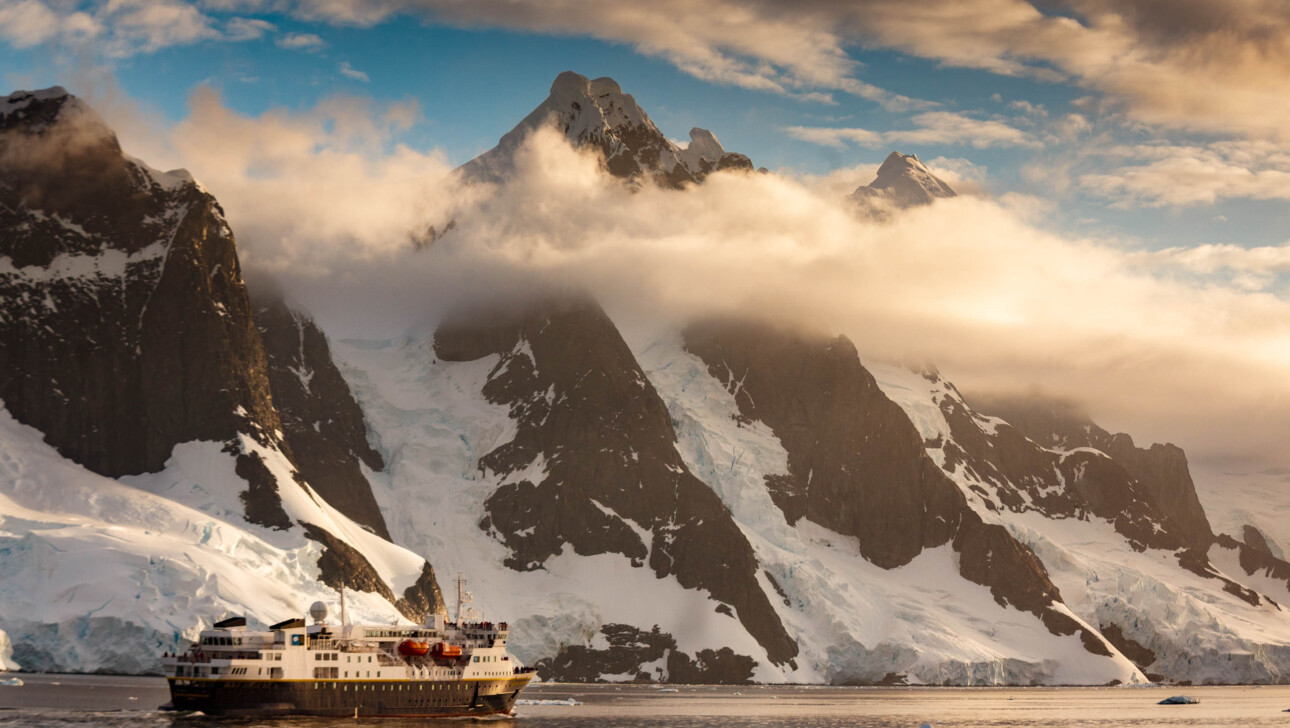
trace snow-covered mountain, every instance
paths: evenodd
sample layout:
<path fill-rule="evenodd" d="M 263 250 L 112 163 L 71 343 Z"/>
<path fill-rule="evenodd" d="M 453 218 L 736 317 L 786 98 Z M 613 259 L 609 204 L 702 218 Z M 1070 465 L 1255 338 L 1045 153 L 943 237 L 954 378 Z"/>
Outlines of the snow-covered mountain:
<path fill-rule="evenodd" d="M 894 151 L 883 161 L 873 182 L 858 187 L 848 199 L 862 215 L 878 220 L 888 219 L 895 210 L 931 204 L 934 200 L 957 196 L 949 185 L 929 171 L 916 154 L 907 155 Z"/>
<path fill-rule="evenodd" d="M 28 669 L 155 671 L 158 655 L 231 611 L 265 624 L 300 613 L 315 598 L 333 599 L 344 573 L 351 588 L 374 595 L 357 600 L 361 612 L 380 619 L 417 618 L 443 604 L 427 561 L 387 541 L 368 485 L 352 458 L 379 468 L 381 461 L 362 441 L 361 416 L 310 327 L 270 306 L 257 330 L 231 231 L 216 200 L 183 171 L 161 173 L 123 154 L 112 131 L 81 101 L 57 88 L 0 98 L 0 395 L 5 405 L 0 435 L 0 627 L 14 643 L 14 658 Z M 306 478 L 332 470 L 314 489 Z"/>
<path fill-rule="evenodd" d="M 340 573 L 347 573 L 361 617 L 387 620 L 442 607 L 433 571 L 468 574 L 478 609 L 512 624 L 512 649 L 546 678 L 571 680 L 772 681 L 865 684 L 1099 684 L 1147 680 L 1285 682 L 1290 670 L 1290 575 L 1282 532 L 1227 511 L 1216 520 L 1180 449 L 1110 434 L 1070 407 L 1038 400 L 963 395 L 939 373 L 864 360 L 847 338 L 810 335 L 751 320 L 702 320 L 633 348 L 597 302 L 583 295 L 553 295 L 458 312 L 434 328 L 383 340 L 334 340 L 269 287 L 242 283 L 232 236 L 215 201 L 185 174 L 156 172 L 126 157 L 84 104 L 53 90 L 0 101 L 0 160 L 29 159 L 0 178 L 0 397 L 0 623 L 24 668 L 148 670 L 156 652 L 176 646 L 191 625 L 237 611 L 264 622 L 334 596 Z M 501 177 L 524 134 L 553 119 L 572 143 L 599 148 L 614 173 L 679 185 L 728 154 L 699 134 L 685 150 L 672 145 L 613 81 L 561 74 L 548 101 L 464 172 L 477 178 Z M 912 157 L 892 155 L 873 188 L 895 205 L 909 179 L 931 199 L 954 194 Z M 48 165 L 44 140 L 66 123 L 94 152 Z M 103 174 L 125 175 L 117 185 L 95 186 Z"/>
<path fill-rule="evenodd" d="M 478 182 L 494 182 L 506 176 L 513 167 L 514 155 L 527 137 L 538 127 L 549 126 L 558 129 L 574 146 L 595 148 L 602 154 L 606 170 L 617 177 L 650 180 L 663 186 L 678 187 L 685 183 L 700 181 L 712 172 L 729 169 L 753 170 L 752 163 L 746 155 L 726 152 L 712 132 L 695 127 L 690 132 L 690 143 L 684 147 L 675 144 L 662 133 L 630 94 L 624 94 L 616 82 L 607 77 L 593 80 L 567 70 L 558 76 L 551 87 L 549 96 L 514 128 L 502 137 L 497 146 L 463 165 L 461 170 L 465 179 Z"/>

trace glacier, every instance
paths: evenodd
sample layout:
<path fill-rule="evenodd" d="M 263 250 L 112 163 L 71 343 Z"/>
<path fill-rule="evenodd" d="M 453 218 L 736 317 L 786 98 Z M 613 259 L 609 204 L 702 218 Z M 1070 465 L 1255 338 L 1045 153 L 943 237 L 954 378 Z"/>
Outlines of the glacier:
<path fill-rule="evenodd" d="M 32 670 L 157 674 L 161 652 L 181 650 L 202 630 L 224 616 L 245 614 L 253 625 L 262 626 L 304 613 L 314 600 L 337 605 L 339 593 L 318 581 L 321 546 L 292 533 L 247 524 L 237 495 L 246 484 L 234 474 L 234 457 L 218 442 L 181 443 L 162 472 L 113 480 L 84 469 L 53 451 L 38 431 L 16 422 L 6 410 L 0 412 L 0 626 L 14 648 L 6 663 Z M 285 488 L 284 506 L 295 516 L 320 523 L 359 546 L 397 590 L 412 584 L 421 570 L 420 558 L 370 534 L 302 488 Z M 403 619 L 393 606 L 374 594 L 353 591 L 347 595 L 348 608 L 357 620 L 384 622 Z M 281 454 L 263 450 L 271 468 L 290 467 Z"/>

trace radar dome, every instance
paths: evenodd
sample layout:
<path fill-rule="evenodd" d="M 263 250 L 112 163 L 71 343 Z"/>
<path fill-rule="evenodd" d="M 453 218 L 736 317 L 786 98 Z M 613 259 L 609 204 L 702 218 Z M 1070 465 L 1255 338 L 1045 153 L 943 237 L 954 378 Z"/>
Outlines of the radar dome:
<path fill-rule="evenodd" d="M 310 617 L 317 623 L 321 623 L 328 615 L 328 608 L 322 601 L 316 601 L 311 606 L 309 610 Z"/>

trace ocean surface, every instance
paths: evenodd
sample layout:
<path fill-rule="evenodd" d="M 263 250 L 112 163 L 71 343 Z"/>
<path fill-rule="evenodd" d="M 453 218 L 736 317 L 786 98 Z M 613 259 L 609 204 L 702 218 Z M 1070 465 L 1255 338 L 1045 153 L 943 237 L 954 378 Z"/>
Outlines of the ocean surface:
<path fill-rule="evenodd" d="M 163 678 L 68 675 L 17 675 L 26 683 L 20 687 L 0 686 L 0 725 L 30 728 L 77 726 L 188 728 L 225 726 L 314 728 L 355 725 L 391 727 L 479 724 L 528 728 L 626 728 L 632 726 L 694 728 L 862 728 L 920 726 L 976 728 L 1007 726 L 1290 726 L 1290 687 L 1106 688 L 848 688 L 818 687 L 675 687 L 676 693 L 649 686 L 575 685 L 535 685 L 520 697 L 538 704 L 518 705 L 515 717 L 483 719 L 222 719 L 176 715 L 155 710 L 169 699 Z M 1201 703 L 1188 706 L 1159 706 L 1156 701 L 1177 693 L 1197 697 Z"/>

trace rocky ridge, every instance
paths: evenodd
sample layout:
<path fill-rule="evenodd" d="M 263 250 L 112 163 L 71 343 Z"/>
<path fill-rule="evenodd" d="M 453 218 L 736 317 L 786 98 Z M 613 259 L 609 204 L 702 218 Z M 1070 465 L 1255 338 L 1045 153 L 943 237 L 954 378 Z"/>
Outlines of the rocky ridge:
<path fill-rule="evenodd" d="M 544 126 L 553 126 L 575 147 L 597 149 L 602 156 L 606 170 L 614 176 L 630 180 L 651 181 L 661 186 L 677 188 L 687 183 L 699 182 L 714 172 L 726 170 L 753 170 L 748 156 L 726 151 L 711 132 L 696 127 L 690 131 L 690 142 L 684 149 L 669 140 L 639 106 L 632 95 L 623 93 L 616 81 L 606 77 L 591 80 L 570 70 L 558 75 L 552 85 L 549 96 L 515 127 L 501 138 L 498 145 L 463 165 L 460 170 L 466 180 L 478 182 L 497 182 L 511 173 L 515 152 L 535 130 Z"/>

